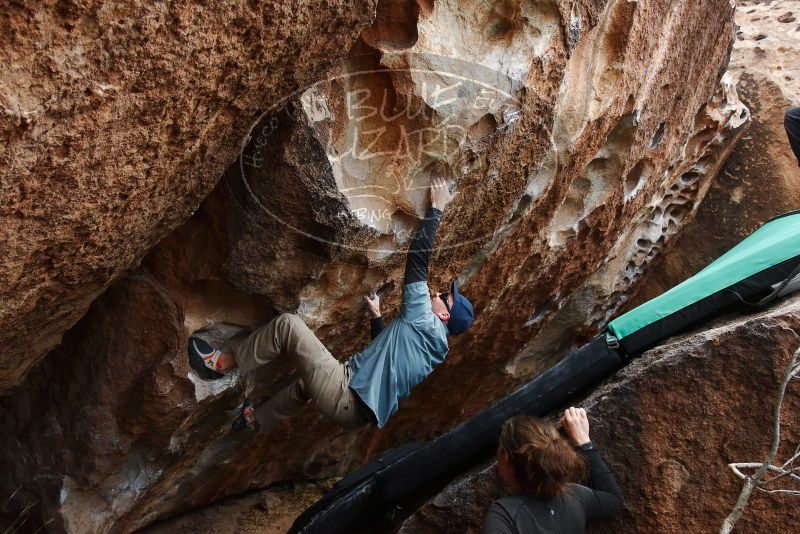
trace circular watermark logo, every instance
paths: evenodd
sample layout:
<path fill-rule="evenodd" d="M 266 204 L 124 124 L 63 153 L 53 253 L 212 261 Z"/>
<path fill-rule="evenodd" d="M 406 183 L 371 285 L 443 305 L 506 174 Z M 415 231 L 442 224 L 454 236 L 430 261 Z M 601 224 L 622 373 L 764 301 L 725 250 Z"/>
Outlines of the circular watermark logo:
<path fill-rule="evenodd" d="M 435 176 L 444 176 L 451 191 L 455 192 L 462 177 L 481 169 L 478 155 L 488 150 L 495 137 L 514 128 L 522 112 L 522 83 L 518 79 L 476 63 L 443 56 L 407 53 L 399 54 L 366 54 L 341 59 L 324 79 L 293 92 L 260 115 L 242 141 L 237 173 L 249 204 L 290 231 L 331 246 L 357 249 L 380 257 L 394 252 L 394 246 L 411 240 L 430 203 L 431 181 Z M 280 200 L 287 188 L 301 188 L 291 194 L 304 198 L 311 215 L 320 203 L 336 214 L 325 218 L 326 224 L 304 225 L 295 210 L 297 205 Z M 310 165 L 301 155 L 287 156 L 287 146 L 296 147 L 296 151 L 324 151 L 324 159 Z M 354 233 L 368 228 L 372 239 L 348 240 Z M 489 235 L 472 236 L 449 247 L 487 239 Z M 351 231 L 325 227 L 326 226 L 351 226 Z M 316 182 L 303 173 L 317 173 Z"/>

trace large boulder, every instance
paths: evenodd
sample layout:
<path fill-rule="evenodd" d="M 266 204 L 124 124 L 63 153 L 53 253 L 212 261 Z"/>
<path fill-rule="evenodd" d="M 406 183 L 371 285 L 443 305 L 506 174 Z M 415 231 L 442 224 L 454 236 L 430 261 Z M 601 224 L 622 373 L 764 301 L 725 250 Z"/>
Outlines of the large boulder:
<path fill-rule="evenodd" d="M 145 272 L 139 272 L 116 284 L 94 303 L 86 317 L 66 335 L 60 347 L 31 372 L 25 387 L 15 391 L 13 412 L 4 415 L 10 429 L 0 437 L 7 462 L 4 466 L 3 491 L 15 491 L 8 483 L 26 478 L 32 482 L 13 495 L 11 514 L 22 511 L 15 504 L 41 501 L 37 507 L 43 521 L 52 520 L 47 528 L 77 532 L 108 531 L 107 520 L 116 519 L 118 531 L 135 530 L 137 518 L 128 523 L 126 516 L 134 505 L 142 506 L 136 490 L 158 475 L 151 461 L 170 456 L 175 446 L 170 439 L 181 425 L 203 415 L 205 402 L 193 398 L 194 387 L 181 368 L 186 362 L 179 355 L 184 347 L 183 314 L 160 284 Z M 101 487 L 108 485 L 129 488 L 103 504 L 96 492 L 84 492 L 86 487 Z M 38 519 L 33 519 L 26 526 L 33 527 Z M 59 513 L 61 503 L 67 508 Z"/>
<path fill-rule="evenodd" d="M 362 29 L 373 20 L 376 0 L 332 0 L 327 2 L 215 0 L 211 2 L 167 4 L 138 1 L 51 1 L 32 7 L 22 2 L 5 6 L 0 17 L 0 141 L 5 148 L 0 155 L 0 224 L 3 228 L 3 252 L 0 263 L 0 395 L 19 383 L 28 371 L 86 311 L 93 299 L 140 260 L 146 251 L 192 214 L 237 155 L 239 144 L 258 113 L 295 89 L 319 78 L 338 55 L 344 54 Z"/>
<path fill-rule="evenodd" d="M 737 84 L 738 95 L 750 110 L 752 121 L 711 187 L 693 222 L 675 243 L 669 254 L 662 256 L 629 306 L 648 300 L 697 272 L 775 215 L 800 208 L 800 166 L 789 145 L 784 126 L 784 115 L 789 107 L 800 105 L 800 3 L 795 1 L 766 3 L 754 1 L 739 2 L 736 15 L 738 29 L 728 71 Z"/>
<path fill-rule="evenodd" d="M 701 331 L 674 339 L 638 358 L 577 404 L 588 409 L 591 435 L 622 487 L 626 501 L 624 511 L 613 519 L 592 524 L 591 533 L 656 533 L 717 532 L 736 502 L 743 483 L 727 466 L 731 463 L 764 461 L 773 437 L 774 409 L 779 386 L 793 352 L 800 346 L 800 295 L 750 316 L 730 315 Z M 457 532 L 480 532 L 487 507 L 504 492 L 493 461 L 456 479 L 416 511 L 400 528 L 400 533 Z M 736 528 L 737 532 L 793 532 L 800 518 L 800 510 L 793 495 L 755 492 Z M 800 441 L 800 385 L 795 378 L 788 386 L 782 410 L 781 446 L 775 463 L 779 464 L 792 455 Z"/>
<path fill-rule="evenodd" d="M 436 433 L 480 409 L 527 376 L 551 365 L 563 349 L 541 333 L 567 307 L 572 318 L 559 337 L 562 345 L 591 334 L 597 320 L 615 312 L 650 261 L 660 253 L 694 213 L 749 116 L 727 78 L 720 80 L 732 40 L 732 9 L 728 2 L 677 3 L 617 1 L 566 6 L 545 1 L 504 9 L 481 2 L 443 2 L 402 15 L 404 2 L 381 3 L 375 25 L 362 35 L 349 58 L 338 65 L 329 78 L 264 116 L 240 162 L 225 175 L 227 250 L 222 272 L 237 290 L 265 297 L 276 310 L 296 312 L 342 357 L 360 348 L 366 337 L 352 326 L 364 322 L 360 296 L 391 280 L 400 286 L 405 246 L 426 205 L 426 187 L 431 163 L 445 166 L 458 193 L 441 222 L 430 287 L 443 287 L 454 278 L 475 304 L 477 318 L 470 332 L 451 340 L 451 358 L 407 400 L 388 429 L 371 439 L 370 451 L 401 440 Z M 399 305 L 400 290 L 386 299 L 390 317 Z M 399 34 L 399 20 L 416 27 Z M 424 431 L 418 423 L 420 413 L 427 414 Z"/>
<path fill-rule="evenodd" d="M 349 55 L 331 68 L 330 75 L 272 106 L 259 99 L 264 114 L 243 130 L 249 142 L 198 211 L 146 255 L 141 270 L 111 287 L 23 385 L 0 402 L 4 477 L 0 492 L 19 495 L 5 509 L 12 518 L 34 499 L 40 502 L 28 521 L 71 532 L 128 532 L 161 518 L 283 479 L 320 476 L 348 469 L 404 440 L 433 437 L 475 413 L 558 359 L 563 351 L 592 334 L 596 324 L 623 304 L 643 272 L 691 219 L 749 117 L 728 78 L 722 78 L 734 33 L 733 8 L 728 0 L 675 3 L 663 1 L 587 0 L 572 3 L 545 1 L 520 4 L 473 2 L 381 2 L 374 24 L 358 38 Z M 276 391 L 291 373 L 284 361 L 247 380 L 235 374 L 215 383 L 201 382 L 188 368 L 184 347 L 189 332 L 221 321 L 255 327 L 279 311 L 298 312 L 339 358 L 350 355 L 367 341 L 366 322 L 358 297 L 392 280 L 397 288 L 384 301 L 389 319 L 398 309 L 404 250 L 426 202 L 425 188 L 432 163 L 446 167 L 458 192 L 439 229 L 431 282 L 435 289 L 455 277 L 474 302 L 478 317 L 471 331 L 450 341 L 450 357 L 405 401 L 385 430 L 343 431 L 309 407 L 269 435 L 248 441 L 227 431 L 246 387 L 258 401 Z M 164 204 L 184 205 L 168 194 Z"/>

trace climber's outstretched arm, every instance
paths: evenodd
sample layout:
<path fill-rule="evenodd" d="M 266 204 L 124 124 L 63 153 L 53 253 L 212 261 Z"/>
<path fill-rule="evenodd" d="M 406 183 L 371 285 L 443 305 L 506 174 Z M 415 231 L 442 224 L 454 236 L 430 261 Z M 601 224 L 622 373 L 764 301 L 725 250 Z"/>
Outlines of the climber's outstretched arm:
<path fill-rule="evenodd" d="M 428 277 L 429 263 L 434 239 L 441 218 L 442 212 L 438 209 L 431 206 L 426 211 L 425 217 L 418 228 L 414 238 L 411 243 L 407 254 L 405 271 L 404 276 L 404 285 L 422 281 L 427 281 Z"/>
<path fill-rule="evenodd" d="M 428 209 L 410 245 L 407 256 L 404 277 L 404 285 L 427 280 L 429 263 L 434 240 L 444 208 L 452 199 L 452 195 L 449 191 L 445 178 L 441 175 L 436 175 L 432 177 L 430 188 L 431 205 Z"/>

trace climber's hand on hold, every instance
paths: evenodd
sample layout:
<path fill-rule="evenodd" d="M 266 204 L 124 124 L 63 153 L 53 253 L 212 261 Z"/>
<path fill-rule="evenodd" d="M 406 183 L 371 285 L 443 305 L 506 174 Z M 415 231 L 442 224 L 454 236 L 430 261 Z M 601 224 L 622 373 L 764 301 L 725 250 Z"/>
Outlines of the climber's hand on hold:
<path fill-rule="evenodd" d="M 447 182 L 444 176 L 440 174 L 435 174 L 431 179 L 430 189 L 431 203 L 432 207 L 436 208 L 443 211 L 447 204 L 452 200 L 453 196 L 450 192 Z"/>
<path fill-rule="evenodd" d="M 583 408 L 577 408 L 571 407 L 566 410 L 562 419 L 562 424 L 565 431 L 573 443 L 577 446 L 584 445 L 590 441 L 589 434 L 589 424 L 586 412 Z"/>
<path fill-rule="evenodd" d="M 376 318 L 381 317 L 380 306 L 380 297 L 376 294 L 370 296 L 366 295 L 362 297 L 366 304 L 371 317 Z"/>

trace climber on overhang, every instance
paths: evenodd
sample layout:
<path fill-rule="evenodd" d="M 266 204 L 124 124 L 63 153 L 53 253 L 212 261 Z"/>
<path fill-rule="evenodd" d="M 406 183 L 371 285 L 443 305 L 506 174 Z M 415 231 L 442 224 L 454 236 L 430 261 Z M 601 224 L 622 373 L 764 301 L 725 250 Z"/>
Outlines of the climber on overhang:
<path fill-rule="evenodd" d="M 231 353 L 223 353 L 196 336 L 189 339 L 189 352 L 193 366 L 208 378 L 218 378 L 238 366 L 245 374 L 279 357 L 289 357 L 300 375 L 287 387 L 257 408 L 247 398 L 233 425 L 234 430 L 255 429 L 256 421 L 263 433 L 269 431 L 281 421 L 298 412 L 308 400 L 312 400 L 319 411 L 343 427 L 354 428 L 369 424 L 382 427 L 397 410 L 399 401 L 404 398 L 444 360 L 448 352 L 448 336 L 463 333 L 473 322 L 473 307 L 453 281 L 446 292 L 429 292 L 427 280 L 429 262 L 435 235 L 444 209 L 452 199 L 443 171 L 434 170 L 430 186 L 431 204 L 410 245 L 406 260 L 402 304 L 399 316 L 385 327 L 381 316 L 378 297 L 364 297 L 371 315 L 371 342 L 364 350 L 341 362 L 331 354 L 297 315 L 284 313 L 240 342 Z"/>

